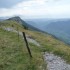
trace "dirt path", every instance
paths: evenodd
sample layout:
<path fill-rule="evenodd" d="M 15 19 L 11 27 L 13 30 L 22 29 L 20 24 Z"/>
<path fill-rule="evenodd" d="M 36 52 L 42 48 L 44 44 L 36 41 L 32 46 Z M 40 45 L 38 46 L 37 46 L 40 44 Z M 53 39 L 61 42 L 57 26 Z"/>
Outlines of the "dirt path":
<path fill-rule="evenodd" d="M 47 69 L 50 70 L 70 70 L 70 65 L 66 63 L 63 59 L 60 59 L 62 58 L 54 55 L 55 54 L 47 53 L 47 51 L 44 55 L 45 61 L 47 64 Z"/>

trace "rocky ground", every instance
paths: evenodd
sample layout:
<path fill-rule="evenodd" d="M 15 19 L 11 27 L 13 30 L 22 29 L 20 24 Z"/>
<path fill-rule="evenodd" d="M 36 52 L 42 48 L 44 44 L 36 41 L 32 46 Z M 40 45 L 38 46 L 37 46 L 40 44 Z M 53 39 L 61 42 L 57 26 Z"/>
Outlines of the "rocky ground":
<path fill-rule="evenodd" d="M 47 64 L 47 69 L 50 70 L 70 70 L 70 65 L 66 63 L 63 59 L 60 59 L 62 58 L 54 55 L 55 54 L 49 53 L 46 52 L 44 55 L 45 60 Z"/>

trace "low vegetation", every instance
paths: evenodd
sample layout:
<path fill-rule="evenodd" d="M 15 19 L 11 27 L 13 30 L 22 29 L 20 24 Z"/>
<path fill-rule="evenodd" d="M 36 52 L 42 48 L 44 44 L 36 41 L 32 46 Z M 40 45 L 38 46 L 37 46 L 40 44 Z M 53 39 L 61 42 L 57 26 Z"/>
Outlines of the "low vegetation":
<path fill-rule="evenodd" d="M 54 53 L 56 55 L 60 56 L 64 59 L 69 63 L 70 63 L 70 46 L 66 44 L 59 40 L 55 39 L 52 35 L 46 34 L 45 34 L 38 32 L 28 31 L 27 29 L 26 33 L 34 37 L 34 39 L 35 39 L 40 43 L 42 47 L 42 51 L 45 52 Z"/>
<path fill-rule="evenodd" d="M 56 55 L 60 56 L 65 59 L 69 64 L 70 62 L 70 46 L 63 43 L 63 42 L 56 39 L 51 35 L 47 34 L 47 33 L 45 34 L 40 32 L 23 29 L 25 28 L 21 26 L 21 25 L 14 21 L 3 21 L 5 22 L 1 22 L 0 25 L 0 70 L 43 70 L 45 67 L 45 63 L 43 59 L 43 55 L 42 52 L 46 52 L 53 53 Z M 33 58 L 30 58 L 26 47 L 25 44 L 25 43 L 22 36 L 19 36 L 19 41 L 18 39 L 18 35 L 17 33 L 4 30 L 3 27 L 11 27 L 15 29 L 16 31 L 18 27 L 19 32 L 20 31 L 23 32 L 23 31 L 28 35 L 30 36 L 39 43 L 40 43 L 41 46 L 39 48 L 38 46 L 31 43 L 29 43 L 29 46 L 31 50 Z M 7 23 L 9 24 L 4 24 Z"/>
<path fill-rule="evenodd" d="M 27 49 L 25 45 L 25 43 L 22 37 L 20 35 L 19 40 L 18 42 L 18 37 L 16 33 L 10 32 L 3 30 L 0 28 L 0 70 L 42 70 L 43 68 L 42 69 L 43 65 L 43 60 L 40 48 L 30 43 L 29 44 L 32 54 L 33 58 L 30 58 L 29 54 L 28 53 Z"/>

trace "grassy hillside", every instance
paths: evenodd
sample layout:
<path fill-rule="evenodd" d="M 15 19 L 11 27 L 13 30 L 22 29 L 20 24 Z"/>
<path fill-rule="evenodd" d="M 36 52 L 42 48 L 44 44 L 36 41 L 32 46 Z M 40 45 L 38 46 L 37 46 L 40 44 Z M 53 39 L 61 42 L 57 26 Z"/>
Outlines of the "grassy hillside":
<path fill-rule="evenodd" d="M 23 30 L 21 29 L 25 27 L 21 25 L 15 21 L 10 20 L 6 20 L 2 22 L 0 22 L 0 27 L 13 27 L 16 31 L 17 29 L 21 30 Z"/>
<path fill-rule="evenodd" d="M 5 28 L 9 27 L 12 27 L 12 24 L 15 24 L 14 25 L 15 27 L 15 25 L 16 24 L 16 27 L 13 28 L 17 29 L 16 28 L 18 27 L 21 32 L 22 30 L 25 31 L 21 25 L 19 27 L 19 24 L 17 24 L 14 22 L 15 23 L 12 23 L 13 21 L 12 22 L 8 21 L 6 21 L 2 23 L 6 23 L 10 22 L 10 23 L 10 24 L 3 25 L 5 24 L 3 24 L 0 29 L 0 70 L 42 70 L 43 68 L 43 63 L 44 65 L 43 60 L 43 59 L 41 51 L 41 49 L 37 46 L 31 43 L 29 43 L 30 48 L 32 53 L 33 58 L 31 59 L 29 56 L 27 49 L 25 45 L 25 43 L 22 37 L 20 35 L 19 40 L 18 42 L 18 34 L 13 32 L 7 31 L 3 29 L 1 28 L 3 27 L 7 27 Z"/>
<path fill-rule="evenodd" d="M 25 43 L 21 36 L 20 35 L 19 43 L 18 41 L 18 37 L 16 33 L 10 32 L 0 29 L 0 70 L 42 70 L 43 61 L 41 52 L 40 48 L 30 43 L 29 45 L 33 56 L 32 60 L 31 58 L 30 58 L 26 47 L 25 44 Z"/>
<path fill-rule="evenodd" d="M 34 37 L 34 39 L 35 39 L 41 44 L 41 48 L 43 52 L 47 52 L 45 51 L 53 53 L 56 55 L 60 56 L 64 59 L 69 63 L 70 63 L 70 46 L 65 44 L 61 41 L 56 39 L 52 36 L 50 35 L 37 32 L 29 31 L 27 30 L 26 32 L 30 35 Z"/>
<path fill-rule="evenodd" d="M 23 26 L 14 21 L 3 21 L 5 22 L 0 22 L 0 70 L 43 70 L 44 67 L 45 69 L 45 64 L 43 60 L 43 56 L 42 52 L 50 52 L 56 54 L 54 55 L 58 55 L 65 59 L 69 64 L 70 62 L 70 47 L 62 42 L 58 40 L 51 36 L 51 35 L 38 32 L 37 31 L 25 30 L 24 27 L 21 27 Z M 31 59 L 29 56 L 27 49 L 25 45 L 25 43 L 22 36 L 19 37 L 19 42 L 18 39 L 18 35 L 17 33 L 4 30 L 3 27 L 7 27 L 5 28 L 11 27 L 15 29 L 16 31 L 18 27 L 19 32 L 20 31 L 23 32 L 23 31 L 28 35 L 32 37 L 34 39 L 39 43 L 40 43 L 41 46 L 39 48 L 38 46 L 33 44 L 34 43 L 29 43 L 30 48 L 32 53 L 33 58 Z"/>

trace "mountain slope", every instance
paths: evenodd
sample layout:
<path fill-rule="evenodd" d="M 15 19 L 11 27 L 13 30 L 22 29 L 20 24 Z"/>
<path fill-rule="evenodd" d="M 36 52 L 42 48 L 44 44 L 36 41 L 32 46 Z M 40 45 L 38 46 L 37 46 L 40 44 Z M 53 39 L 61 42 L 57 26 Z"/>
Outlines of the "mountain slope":
<path fill-rule="evenodd" d="M 22 36 L 19 36 L 19 42 L 18 39 L 18 34 L 13 32 L 7 31 L 0 28 L 0 70 L 42 70 L 42 66 L 43 62 L 40 48 L 38 46 L 31 43 L 29 43 L 29 46 L 31 50 L 33 58 L 31 59 L 29 55 L 26 47 L 25 44 L 24 40 Z M 41 69 L 40 67 L 41 65 Z"/>
<path fill-rule="evenodd" d="M 43 31 L 27 23 L 19 17 L 17 16 L 18 17 L 13 17 L 8 19 L 8 20 L 12 20 L 17 22 L 23 25 L 25 29 L 29 29 L 39 31 Z"/>
<path fill-rule="evenodd" d="M 70 30 L 69 32 L 70 28 L 70 19 L 40 19 L 42 20 L 38 19 L 36 20 L 32 19 L 30 23 L 30 21 L 26 21 L 30 24 L 31 24 L 41 30 L 45 32 L 49 32 L 48 33 L 53 35 L 55 37 L 59 39 L 68 44 L 70 44 Z"/>
<path fill-rule="evenodd" d="M 43 69 L 43 65 L 44 63 L 42 57 L 41 50 L 38 46 L 34 44 L 29 42 L 29 46 L 31 50 L 33 58 L 31 59 L 28 53 L 27 49 L 25 45 L 25 42 L 22 36 L 20 34 L 18 38 L 18 34 L 17 31 L 18 33 L 17 26 L 19 30 L 19 33 L 24 31 L 25 33 L 26 31 L 26 29 L 23 29 L 25 28 L 15 21 L 11 20 L 7 20 L 5 21 L 0 22 L 1 26 L 0 27 L 0 69 L 3 70 L 42 70 Z M 10 28 L 14 29 L 10 31 L 11 30 L 8 31 L 7 28 L 12 29 Z M 32 37 L 30 35 L 26 34 L 27 36 Z M 13 28 L 12 26 L 13 24 Z"/>
<path fill-rule="evenodd" d="M 36 31 L 24 29 L 23 26 L 19 25 L 20 24 L 15 21 L 8 20 L 6 21 L 1 22 L 4 24 L 1 26 L 0 27 L 0 69 L 5 70 L 44 70 L 42 69 L 46 70 L 43 68 L 47 68 L 44 66 L 46 66 L 44 61 L 43 58 L 43 54 L 46 52 L 52 53 L 56 55 L 60 56 L 65 59 L 69 64 L 70 62 L 70 47 L 62 42 L 63 41 L 60 41 L 56 39 L 52 36 L 48 34 L 46 34 Z M 37 41 L 40 45 L 40 46 L 35 45 L 35 44 L 27 42 L 29 43 L 29 46 L 31 50 L 33 58 L 31 60 L 30 58 L 27 51 L 23 37 L 20 35 L 19 38 L 19 42 L 18 39 L 18 34 L 14 32 L 8 31 L 4 29 L 3 28 L 3 27 L 7 28 L 10 27 L 8 28 L 12 28 L 16 30 L 18 29 L 16 29 L 17 25 L 20 29 L 19 28 L 19 32 L 23 32 L 24 31 L 28 37 L 33 39 Z M 12 27 L 12 23 L 13 25 L 15 27 Z"/>
<path fill-rule="evenodd" d="M 59 21 L 53 22 L 44 27 L 44 31 L 45 31 L 54 35 L 61 40 L 69 44 L 70 44 L 70 30 L 69 32 L 70 28 L 70 20 L 61 20 L 63 21 Z"/>

